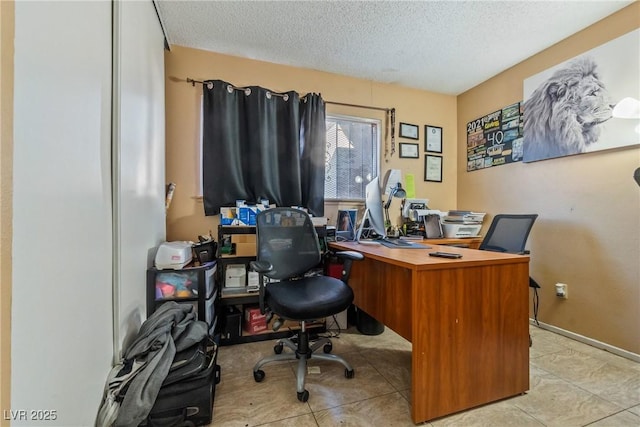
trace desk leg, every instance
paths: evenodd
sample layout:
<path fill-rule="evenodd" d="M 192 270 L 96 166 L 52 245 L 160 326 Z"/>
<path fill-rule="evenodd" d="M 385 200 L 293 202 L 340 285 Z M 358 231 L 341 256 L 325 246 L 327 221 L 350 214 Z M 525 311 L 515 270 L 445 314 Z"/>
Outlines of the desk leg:
<path fill-rule="evenodd" d="M 412 311 L 413 315 L 412 392 L 412 418 L 416 423 L 440 417 L 525 392 L 529 389 L 528 304 L 528 263 L 520 263 L 453 269 L 414 271 Z"/>

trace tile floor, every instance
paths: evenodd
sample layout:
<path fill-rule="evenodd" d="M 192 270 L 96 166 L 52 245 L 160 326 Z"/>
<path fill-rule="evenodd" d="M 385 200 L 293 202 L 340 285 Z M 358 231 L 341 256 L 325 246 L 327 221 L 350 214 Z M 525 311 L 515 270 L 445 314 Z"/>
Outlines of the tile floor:
<path fill-rule="evenodd" d="M 320 367 L 321 373 L 307 375 L 306 387 L 310 394 L 309 402 L 301 403 L 296 399 L 295 363 L 284 362 L 268 364 L 263 368 L 266 373 L 265 381 L 258 383 L 253 381 L 252 367 L 259 358 L 272 353 L 275 340 L 220 348 L 218 361 L 222 369 L 222 379 L 216 390 L 212 426 L 293 426 L 297 427 L 352 426 L 413 426 L 410 416 L 410 343 L 387 328 L 381 336 L 364 336 L 351 328 L 333 339 L 333 353 L 345 356 L 357 372 L 354 379 L 345 379 L 343 365 L 312 360 L 311 365 Z M 578 426 L 609 427 L 640 426 L 640 364 L 531 325 L 533 345 L 530 349 L 530 391 L 526 394 L 421 424 L 434 427 L 447 426 L 559 426 L 563 427 Z"/>

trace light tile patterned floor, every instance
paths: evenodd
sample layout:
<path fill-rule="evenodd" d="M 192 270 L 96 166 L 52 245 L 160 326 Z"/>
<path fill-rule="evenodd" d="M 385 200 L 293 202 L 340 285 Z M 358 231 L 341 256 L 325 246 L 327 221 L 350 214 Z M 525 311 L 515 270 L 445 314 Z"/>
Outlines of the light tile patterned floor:
<path fill-rule="evenodd" d="M 354 379 L 345 379 L 343 365 L 312 360 L 310 365 L 320 367 L 321 374 L 307 374 L 306 387 L 310 394 L 309 402 L 301 403 L 296 398 L 295 363 L 273 363 L 265 366 L 266 378 L 259 384 L 253 380 L 252 367 L 261 357 L 273 353 L 274 340 L 220 348 L 218 361 L 222 369 L 222 379 L 216 391 L 212 426 L 293 426 L 297 427 L 362 426 L 413 426 L 410 416 L 410 382 L 411 344 L 387 328 L 381 336 L 365 336 L 350 328 L 333 341 L 333 354 L 344 355 L 357 371 Z M 526 394 L 421 424 L 434 427 L 449 426 L 538 426 L 580 426 L 611 427 L 640 426 L 640 364 L 542 329 L 530 326 L 533 344 L 530 350 L 530 391 Z"/>

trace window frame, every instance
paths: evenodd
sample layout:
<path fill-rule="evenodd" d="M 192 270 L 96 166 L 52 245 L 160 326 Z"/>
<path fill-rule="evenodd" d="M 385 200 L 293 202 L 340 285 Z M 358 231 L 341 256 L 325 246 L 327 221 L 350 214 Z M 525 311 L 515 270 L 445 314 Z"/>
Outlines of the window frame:
<path fill-rule="evenodd" d="M 381 163 L 381 149 L 383 129 L 384 122 L 379 119 L 368 117 L 350 115 L 342 114 L 326 113 L 325 123 L 330 119 L 353 121 L 353 122 L 362 123 L 377 124 L 378 128 L 376 145 L 377 143 L 376 151 L 377 159 L 376 172 L 376 176 L 380 177 Z M 364 197 L 360 198 L 327 198 L 325 193 L 325 203 L 364 203 Z M 325 180 L 326 178 L 326 170 L 325 172 Z"/>

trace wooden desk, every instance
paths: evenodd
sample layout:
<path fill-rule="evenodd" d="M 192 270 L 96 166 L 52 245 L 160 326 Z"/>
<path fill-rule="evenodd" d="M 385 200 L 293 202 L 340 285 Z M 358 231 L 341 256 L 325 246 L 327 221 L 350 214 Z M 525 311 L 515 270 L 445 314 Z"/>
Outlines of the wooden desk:
<path fill-rule="evenodd" d="M 431 239 L 427 239 L 423 240 L 423 242 L 434 245 L 450 245 L 463 247 L 467 247 L 471 249 L 478 249 L 483 239 L 482 237 L 472 237 L 468 238 L 447 238 Z"/>
<path fill-rule="evenodd" d="M 365 255 L 364 261 L 353 263 L 349 283 L 356 295 L 353 303 L 412 343 L 411 411 L 413 422 L 419 423 L 491 402 L 523 393 L 529 389 L 528 292 L 529 257 L 446 246 L 432 245 L 430 249 L 402 249 L 362 245 L 352 242 L 330 243 L 333 249 L 358 251 Z M 426 254 L 435 250 L 460 253 L 463 257 L 457 260 L 431 257 Z"/>

